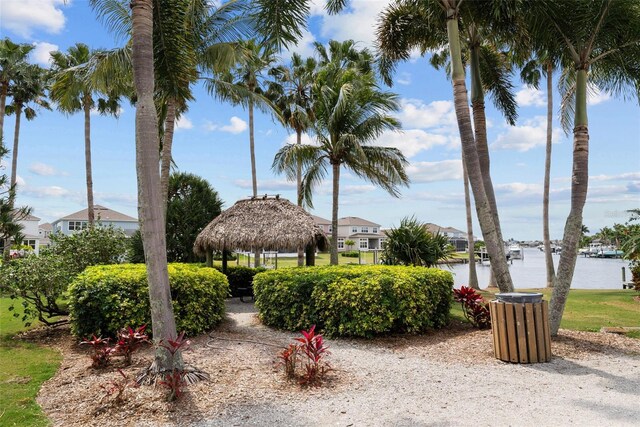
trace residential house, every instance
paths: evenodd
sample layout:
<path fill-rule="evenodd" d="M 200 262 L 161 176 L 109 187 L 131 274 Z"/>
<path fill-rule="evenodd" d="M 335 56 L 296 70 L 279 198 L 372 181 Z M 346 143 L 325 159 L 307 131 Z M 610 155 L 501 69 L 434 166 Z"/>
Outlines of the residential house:
<path fill-rule="evenodd" d="M 48 223 L 44 223 L 39 225 L 38 234 L 40 238 L 40 246 L 41 248 L 50 246 L 50 236 L 53 230 L 52 224 Z"/>
<path fill-rule="evenodd" d="M 438 233 L 448 238 L 449 242 L 455 247 L 455 250 L 459 252 L 466 251 L 468 244 L 467 233 L 463 231 L 456 229 L 452 227 L 442 227 L 436 224 L 430 223 L 426 223 L 425 227 L 428 231 L 434 235 Z"/>
<path fill-rule="evenodd" d="M 353 250 L 376 250 L 381 249 L 385 236 L 381 231 L 380 225 L 370 221 L 357 217 L 345 217 L 338 220 L 338 238 L 337 243 L 338 247 L 338 251 Z M 331 232 L 331 221 L 324 219 L 320 217 L 314 216 L 314 219 L 317 225 L 322 228 L 328 236 Z M 349 246 L 345 243 L 350 240 L 354 242 L 353 246 Z"/>
<path fill-rule="evenodd" d="M 137 219 L 105 207 L 100 205 L 95 205 L 94 208 L 95 219 L 96 223 L 105 226 L 111 226 L 122 229 L 128 236 L 132 236 L 139 227 L 139 224 Z M 88 208 L 71 214 L 52 222 L 53 232 L 68 235 L 80 230 L 86 229 L 88 225 Z"/>
<path fill-rule="evenodd" d="M 39 225 L 40 218 L 36 217 L 32 215 L 27 215 L 16 221 L 23 226 L 21 233 L 24 237 L 23 238 L 22 244 L 29 246 L 33 249 L 35 254 L 39 254 L 41 243 L 41 239 L 39 233 Z"/>

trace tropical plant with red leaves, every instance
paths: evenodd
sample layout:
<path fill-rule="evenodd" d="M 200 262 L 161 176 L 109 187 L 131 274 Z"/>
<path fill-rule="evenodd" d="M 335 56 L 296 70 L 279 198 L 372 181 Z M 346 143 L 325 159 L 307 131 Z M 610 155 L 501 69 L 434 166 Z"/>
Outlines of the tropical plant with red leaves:
<path fill-rule="evenodd" d="M 279 359 L 281 359 L 279 365 L 283 366 L 287 378 L 291 380 L 295 378 L 295 374 L 297 362 L 297 357 L 299 349 L 299 345 L 291 343 L 288 347 L 284 348 L 278 356 Z"/>
<path fill-rule="evenodd" d="M 134 330 L 130 327 L 120 330 L 117 337 L 117 342 L 115 346 L 115 350 L 116 354 L 123 356 L 127 365 L 132 364 L 132 354 L 141 348 L 141 346 L 149 342 L 148 335 L 145 333 L 146 325 L 142 325 Z"/>
<path fill-rule="evenodd" d="M 300 380 L 300 384 L 311 385 L 318 385 L 322 380 L 329 366 L 323 359 L 326 355 L 330 354 L 328 347 L 324 345 L 323 335 L 315 333 L 315 324 L 307 331 L 304 330 L 300 331 L 303 336 L 295 339 L 298 343 L 299 351 L 307 357 L 303 365 L 304 372 Z"/>
<path fill-rule="evenodd" d="M 92 363 L 92 367 L 97 368 L 103 368 L 109 365 L 111 360 L 112 355 L 115 353 L 115 349 L 109 346 L 109 338 L 95 337 L 97 336 L 93 335 L 91 340 L 85 338 L 80 344 L 83 345 L 92 345 L 93 352 L 91 355 Z"/>
<path fill-rule="evenodd" d="M 183 332 L 174 340 L 169 339 L 165 341 L 161 340 L 159 345 L 164 348 L 170 353 L 172 360 L 171 364 L 174 369 L 162 373 L 162 379 L 158 382 L 169 389 L 168 401 L 174 401 L 182 395 L 183 389 L 187 384 L 185 378 L 186 372 L 175 364 L 176 356 L 182 352 L 188 350 L 191 342 L 185 338 L 185 332 Z"/>
<path fill-rule="evenodd" d="M 463 286 L 459 289 L 454 289 L 454 300 L 461 303 L 463 313 L 465 317 L 473 327 L 481 329 L 491 328 L 491 320 L 490 316 L 489 305 L 477 291 L 470 287 Z"/>
<path fill-rule="evenodd" d="M 112 402 L 119 406 L 123 404 L 126 400 L 126 393 L 129 388 L 137 388 L 138 384 L 133 380 L 128 377 L 121 369 L 118 369 L 120 376 L 115 379 L 110 381 L 107 384 L 99 386 L 105 391 L 105 397 L 113 396 Z"/>

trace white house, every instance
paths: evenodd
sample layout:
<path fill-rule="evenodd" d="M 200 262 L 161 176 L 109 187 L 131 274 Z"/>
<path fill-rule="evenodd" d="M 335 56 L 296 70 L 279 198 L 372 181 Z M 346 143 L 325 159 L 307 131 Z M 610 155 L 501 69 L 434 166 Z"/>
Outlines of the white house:
<path fill-rule="evenodd" d="M 30 246 L 34 250 L 35 254 L 39 254 L 41 243 L 41 239 L 39 231 L 39 225 L 40 218 L 36 217 L 32 215 L 28 215 L 23 217 L 17 221 L 23 228 L 21 231 L 22 235 L 24 235 L 23 244 Z"/>
<path fill-rule="evenodd" d="M 385 236 L 381 231 L 380 224 L 375 223 L 358 217 L 346 217 L 338 219 L 338 238 L 337 243 L 339 251 L 352 250 L 374 250 L 381 249 Z M 317 216 L 313 216 L 316 223 L 328 236 L 332 230 L 330 221 Z M 354 242 L 354 246 L 347 246 L 345 242 L 350 240 Z"/>
<path fill-rule="evenodd" d="M 436 224 L 430 223 L 426 223 L 425 227 L 428 231 L 434 235 L 438 233 L 446 237 L 449 241 L 456 249 L 456 251 L 465 251 L 468 244 L 467 233 L 463 231 L 456 229 L 452 227 L 442 227 Z"/>
<path fill-rule="evenodd" d="M 94 205 L 94 212 L 96 223 L 106 227 L 110 225 L 116 228 L 120 228 L 129 236 L 133 235 L 140 226 L 137 219 L 105 207 L 100 205 Z M 88 225 L 88 208 L 83 210 L 73 213 L 57 220 L 51 224 L 54 233 L 61 233 L 68 235 L 80 230 L 86 229 Z"/>

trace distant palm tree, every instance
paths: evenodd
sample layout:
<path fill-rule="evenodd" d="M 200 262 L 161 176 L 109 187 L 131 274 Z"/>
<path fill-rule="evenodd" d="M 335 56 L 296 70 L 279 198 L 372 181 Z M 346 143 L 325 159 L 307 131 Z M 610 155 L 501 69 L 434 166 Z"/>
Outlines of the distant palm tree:
<path fill-rule="evenodd" d="M 33 120 L 37 115 L 35 107 L 40 107 L 51 110 L 51 108 L 46 98 L 47 80 L 46 70 L 37 65 L 25 64 L 19 70 L 14 77 L 13 82 L 10 84 L 8 93 L 12 100 L 11 104 L 6 107 L 6 114 L 16 114 L 13 148 L 12 153 L 12 166 L 10 187 L 15 187 L 17 176 L 17 166 L 21 120 L 23 113 L 27 120 Z M 13 194 L 10 198 L 10 202 L 13 206 Z"/>
<path fill-rule="evenodd" d="M 51 99 L 57 103 L 59 110 L 66 114 L 71 114 L 82 111 L 84 115 L 85 160 L 88 215 L 88 224 L 91 228 L 95 222 L 94 206 L 91 149 L 91 111 L 95 107 L 99 113 L 117 116 L 120 108 L 118 95 L 100 97 L 97 89 L 87 77 L 80 66 L 90 62 L 99 52 L 91 50 L 86 44 L 78 43 L 68 49 L 66 53 L 56 51 L 51 53 L 52 62 L 53 82 L 50 93 Z"/>
<path fill-rule="evenodd" d="M 398 186 L 410 183 L 404 168 L 408 161 L 397 148 L 375 146 L 371 144 L 386 130 L 397 130 L 400 126 L 399 122 L 387 113 L 399 110 L 396 94 L 379 90 L 373 73 L 364 69 L 370 69 L 370 55 L 367 50 L 361 51 L 355 49 L 353 41 L 340 42 L 330 41 L 328 52 L 321 44 L 316 47 L 321 58 L 320 67 L 314 88 L 315 103 L 313 132 L 318 145 L 304 145 L 302 149 L 293 144 L 285 146 L 275 155 L 274 164 L 275 171 L 283 171 L 298 159 L 302 159 L 305 170 L 303 181 L 303 188 L 307 201 L 314 187 L 327 176 L 327 167 L 331 167 L 333 192 L 332 211 L 331 264 L 338 265 L 337 245 L 340 167 L 345 167 L 358 176 L 382 187 L 395 197 L 399 195 Z"/>
<path fill-rule="evenodd" d="M 27 55 L 36 47 L 29 44 L 19 44 L 13 43 L 9 38 L 0 40 L 0 144 L 2 144 L 3 129 L 5 113 L 6 100 L 10 83 L 15 76 L 16 72 L 26 63 Z"/>

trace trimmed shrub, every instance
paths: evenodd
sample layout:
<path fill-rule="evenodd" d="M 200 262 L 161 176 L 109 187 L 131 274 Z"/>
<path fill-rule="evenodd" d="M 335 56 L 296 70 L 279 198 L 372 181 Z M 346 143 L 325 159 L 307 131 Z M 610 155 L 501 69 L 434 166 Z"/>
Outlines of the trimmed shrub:
<path fill-rule="evenodd" d="M 118 265 L 89 267 L 75 279 L 69 288 L 69 302 L 72 333 L 79 337 L 91 336 L 92 334 L 113 337 L 121 328 L 129 326 L 134 327 L 145 324 L 151 325 L 147 276 L 145 264 L 122 264 Z M 205 268 L 192 264 L 169 264 L 168 268 L 173 306 L 177 330 L 191 336 L 209 331 L 223 319 L 225 306 L 224 301 L 228 294 L 228 283 L 224 275 L 213 269 Z"/>
<path fill-rule="evenodd" d="M 359 251 L 355 250 L 350 250 L 352 251 L 346 251 L 341 253 L 341 256 L 346 257 L 358 258 L 359 256 Z"/>
<path fill-rule="evenodd" d="M 242 295 L 238 290 L 240 288 L 247 288 L 252 289 L 254 276 L 258 273 L 266 271 L 267 269 L 263 267 L 253 268 L 242 266 L 228 266 L 226 275 L 229 283 L 230 293 L 232 297 L 237 297 Z M 217 265 L 213 267 L 222 273 L 222 267 Z"/>
<path fill-rule="evenodd" d="M 333 266 L 329 267 L 296 268 L 276 270 L 257 274 L 254 279 L 254 292 L 261 319 L 267 325 L 292 331 L 304 329 L 316 323 L 329 336 L 360 336 L 367 337 L 379 334 L 398 332 L 418 333 L 431 328 L 440 328 L 448 323 L 452 296 L 453 280 L 451 273 L 443 270 L 417 267 L 371 266 Z"/>

